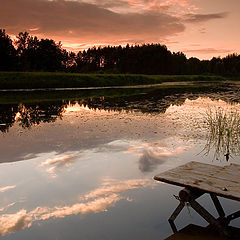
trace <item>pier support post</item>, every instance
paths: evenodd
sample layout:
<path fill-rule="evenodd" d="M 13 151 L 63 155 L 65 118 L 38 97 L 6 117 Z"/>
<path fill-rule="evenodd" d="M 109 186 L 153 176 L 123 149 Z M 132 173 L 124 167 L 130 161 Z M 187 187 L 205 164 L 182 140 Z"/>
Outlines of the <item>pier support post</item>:
<path fill-rule="evenodd" d="M 180 202 L 179 204 L 172 214 L 168 220 L 173 231 L 175 233 L 177 232 L 177 228 L 174 222 L 184 207 L 186 203 L 189 203 L 192 208 L 203 218 L 212 226 L 216 228 L 218 232 L 222 235 L 229 237 L 229 233 L 227 227 L 230 221 L 239 217 L 240 217 L 240 211 L 230 215 L 226 218 L 225 215 L 224 211 L 216 194 L 210 194 L 212 200 L 220 217 L 219 219 L 214 218 L 208 211 L 199 204 L 196 200 L 198 198 L 204 194 L 204 192 L 188 188 L 184 188 L 184 189 L 180 191 L 178 196 L 176 197 Z"/>

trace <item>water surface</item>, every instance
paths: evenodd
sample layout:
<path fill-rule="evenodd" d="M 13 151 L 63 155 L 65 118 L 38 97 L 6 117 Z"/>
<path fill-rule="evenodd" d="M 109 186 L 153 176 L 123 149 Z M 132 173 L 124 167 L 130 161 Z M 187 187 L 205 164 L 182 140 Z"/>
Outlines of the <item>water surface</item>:
<path fill-rule="evenodd" d="M 177 194 L 180 188 L 156 182 L 152 179 L 154 175 L 192 160 L 219 165 L 239 163 L 239 158 L 237 153 L 226 162 L 224 154 L 220 155 L 218 161 L 214 156 L 214 149 L 207 154 L 203 150 L 207 142 L 206 109 L 239 109 L 240 98 L 237 86 L 228 85 L 198 88 L 186 87 L 152 88 L 112 90 L 86 90 L 63 93 L 58 95 L 45 93 L 14 95 L 5 92 L 0 107 L 0 163 L 0 198 L 0 239 L 163 239 L 172 234 L 167 220 L 178 203 L 172 194 Z M 205 226 L 207 224 L 191 210 L 186 208 L 176 222 L 179 228 L 192 223 Z M 237 209 L 238 203 L 222 199 L 227 212 L 231 212 Z M 200 200 L 207 208 L 214 211 L 207 196 L 202 196 Z M 237 220 L 233 224 L 240 224 Z"/>

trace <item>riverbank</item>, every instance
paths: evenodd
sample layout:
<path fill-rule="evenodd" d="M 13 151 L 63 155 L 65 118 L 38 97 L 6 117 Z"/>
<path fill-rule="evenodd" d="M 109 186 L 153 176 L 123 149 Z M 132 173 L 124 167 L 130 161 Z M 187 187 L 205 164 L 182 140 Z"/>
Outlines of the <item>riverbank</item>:
<path fill-rule="evenodd" d="M 0 104 L 17 104 L 53 102 L 61 101 L 63 100 L 74 101 L 76 100 L 81 101 L 81 99 L 91 99 L 102 98 L 104 95 L 104 100 L 106 97 L 111 98 L 121 98 L 138 96 L 144 99 L 147 95 L 151 95 L 151 97 L 159 97 L 159 94 L 164 95 L 170 95 L 176 93 L 187 92 L 194 93 L 198 92 L 215 91 L 215 89 L 226 89 L 227 85 L 222 82 L 217 83 L 215 82 L 200 82 L 202 83 L 194 82 L 166 82 L 162 84 L 150 85 L 141 85 L 141 87 L 134 86 L 103 88 L 98 87 L 84 88 L 80 90 L 77 88 L 70 90 L 65 89 L 57 90 L 52 89 L 48 90 L 42 90 L 38 89 L 32 90 L 26 90 L 22 89 L 16 90 L 0 90 Z"/>
<path fill-rule="evenodd" d="M 56 72 L 58 73 L 38 72 L 0 72 L 0 89 L 31 89 L 54 88 L 70 88 L 93 87 L 125 86 L 143 85 L 154 84 L 160 84 L 164 82 L 179 82 L 183 81 L 200 82 L 209 82 L 222 81 L 227 79 L 220 76 L 194 75 L 152 75 L 130 74 L 88 74 L 68 73 L 64 73 Z"/>

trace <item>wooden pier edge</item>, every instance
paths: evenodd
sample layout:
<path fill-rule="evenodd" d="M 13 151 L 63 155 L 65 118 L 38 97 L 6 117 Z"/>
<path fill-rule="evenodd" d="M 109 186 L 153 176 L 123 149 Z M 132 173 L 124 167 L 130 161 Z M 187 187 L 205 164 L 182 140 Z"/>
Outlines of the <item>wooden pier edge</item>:
<path fill-rule="evenodd" d="M 218 166 L 196 162 L 190 162 L 188 163 L 154 176 L 154 180 L 155 180 L 182 187 L 184 187 L 176 197 L 180 202 L 168 220 L 174 233 L 177 233 L 178 231 L 174 222 L 175 220 L 182 210 L 187 202 L 194 210 L 212 226 L 223 236 L 227 239 L 231 239 L 231 233 L 229 230 L 229 223 L 233 220 L 240 217 L 240 210 L 234 213 L 226 216 L 218 197 L 219 196 L 233 200 L 240 201 L 240 165 L 234 164 L 226 166 Z M 216 218 L 212 215 L 195 200 L 205 193 L 210 194 L 211 199 L 220 217 Z"/>

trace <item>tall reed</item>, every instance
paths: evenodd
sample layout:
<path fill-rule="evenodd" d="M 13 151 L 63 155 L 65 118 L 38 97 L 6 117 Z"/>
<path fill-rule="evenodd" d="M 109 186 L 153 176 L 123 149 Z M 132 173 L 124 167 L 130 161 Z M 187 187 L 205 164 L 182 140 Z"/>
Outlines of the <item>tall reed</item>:
<path fill-rule="evenodd" d="M 214 151 L 214 159 L 220 159 L 222 155 L 226 157 L 224 158 L 228 161 L 230 157 L 240 155 L 240 114 L 238 109 L 233 106 L 231 108 L 225 109 L 220 107 L 213 109 L 208 109 L 206 113 L 205 119 L 207 126 L 208 131 L 207 132 L 207 141 L 205 147 L 203 151 L 207 156 L 211 150 Z"/>

